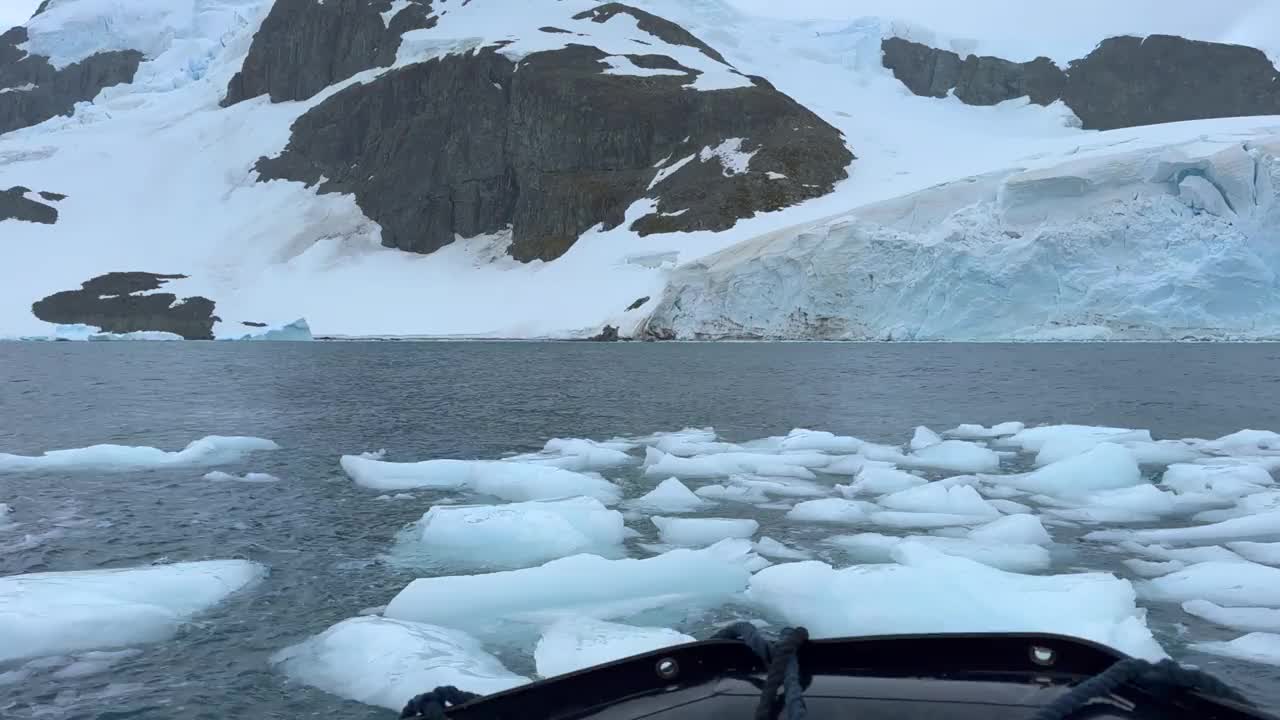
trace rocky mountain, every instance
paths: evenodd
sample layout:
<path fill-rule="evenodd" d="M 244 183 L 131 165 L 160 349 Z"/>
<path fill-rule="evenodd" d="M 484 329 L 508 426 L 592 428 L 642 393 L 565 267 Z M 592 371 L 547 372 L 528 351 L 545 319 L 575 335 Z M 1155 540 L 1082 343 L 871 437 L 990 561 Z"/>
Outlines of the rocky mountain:
<path fill-rule="evenodd" d="M 1280 72 L 1264 50 L 1202 37 L 1110 34 L 1100 18 L 1087 54 L 1069 57 L 1057 46 L 1031 56 L 1006 42 L 1013 28 L 995 28 L 980 40 L 948 38 L 901 20 L 790 21 L 746 15 L 727 0 L 529 0 L 516 5 L 489 0 L 48 0 L 27 24 L 0 34 L 0 189 L 0 327 L 0 336 L 52 336 L 57 325 L 88 325 L 109 333 L 163 332 L 198 339 L 264 334 L 304 316 L 320 335 L 560 337 L 927 339 L 1267 337 L 1280 333 L 1275 299 L 1274 151 L 1280 112 Z"/>

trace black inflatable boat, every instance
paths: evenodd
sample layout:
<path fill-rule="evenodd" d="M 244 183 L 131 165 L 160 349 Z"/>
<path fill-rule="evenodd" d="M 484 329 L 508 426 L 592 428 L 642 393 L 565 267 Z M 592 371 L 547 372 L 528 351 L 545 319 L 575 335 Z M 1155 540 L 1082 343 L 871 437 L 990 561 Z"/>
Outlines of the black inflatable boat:
<path fill-rule="evenodd" d="M 1278 720 L 1213 677 L 1168 661 L 1153 663 L 1130 658 L 1103 646 L 1071 637 L 1034 634 L 883 636 L 809 641 L 804 629 L 787 629 L 776 643 L 768 641 L 750 624 L 738 623 L 712 639 L 668 648 L 480 697 L 443 687 L 412 699 L 401 716 L 459 720 L 565 720 L 583 718 L 602 720 L 767 720 L 1053 720 L 1078 719 Z"/>

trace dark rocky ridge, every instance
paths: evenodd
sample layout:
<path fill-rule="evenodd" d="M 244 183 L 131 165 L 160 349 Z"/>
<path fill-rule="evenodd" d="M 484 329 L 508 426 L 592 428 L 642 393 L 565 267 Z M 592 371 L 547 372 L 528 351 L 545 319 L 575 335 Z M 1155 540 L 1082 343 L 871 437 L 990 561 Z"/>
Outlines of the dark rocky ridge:
<path fill-rule="evenodd" d="M 212 326 L 219 318 L 213 315 L 215 304 L 209 299 L 197 296 L 181 299 L 170 293 L 157 293 L 146 295 L 130 294 L 162 288 L 166 281 L 188 277 L 184 275 L 169 275 L 140 272 L 114 272 L 93 278 L 82 284 L 81 289 L 56 293 L 34 303 L 31 310 L 39 320 L 60 324 L 83 324 L 100 327 L 104 332 L 121 333 L 140 331 L 163 331 L 177 334 L 188 340 L 213 339 Z"/>
<path fill-rule="evenodd" d="M 59 115 L 70 116 L 77 102 L 92 100 L 104 88 L 132 81 L 143 58 L 142 53 L 132 50 L 101 52 L 58 70 L 51 65 L 46 57 L 28 54 L 16 47 L 29 39 L 25 28 L 16 27 L 0 35 L 0 91 L 11 90 L 0 94 L 0 134 L 40 123 Z"/>
<path fill-rule="evenodd" d="M 56 208 L 25 197 L 31 191 L 27 188 L 19 186 L 5 191 L 0 191 L 0 223 L 9 220 L 16 220 L 34 223 L 55 224 L 58 218 L 58 212 Z M 39 194 L 47 200 L 55 200 L 48 195 L 57 195 L 43 192 Z"/>
<path fill-rule="evenodd" d="M 392 9 L 392 0 L 328 0 L 322 4 L 312 0 L 276 0 L 257 33 L 241 71 L 232 78 L 222 105 L 227 106 L 265 94 L 274 102 L 306 99 L 334 83 L 371 68 L 390 66 L 394 61 L 404 32 L 435 26 L 436 18 L 430 15 L 430 0 L 415 0 L 385 23 L 380 14 Z"/>
<path fill-rule="evenodd" d="M 760 78 L 747 87 L 709 91 L 685 89 L 696 73 L 663 55 L 628 55 L 638 66 L 676 69 L 688 74 L 643 77 L 605 73 L 604 53 L 593 46 L 571 45 L 563 49 L 530 54 L 517 65 L 491 47 L 476 53 L 450 55 L 391 71 L 374 81 L 351 86 L 320 103 L 294 123 L 290 144 L 280 156 L 259 161 L 260 180 L 285 179 L 321 184 L 318 191 L 351 193 L 367 216 L 381 225 L 384 245 L 418 253 L 431 252 L 455 240 L 512 228 L 511 256 L 523 261 L 557 259 L 591 226 L 616 227 L 633 201 L 652 196 L 658 208 L 630 226 L 641 233 L 726 229 L 758 212 L 774 210 L 829 193 L 853 158 L 837 130 Z M 700 161 L 699 152 L 739 137 L 743 152 L 754 152 L 748 172 L 730 176 L 718 160 Z M 638 14 L 645 25 L 684 44 L 701 43 L 666 20 L 611 3 L 580 19 L 599 21 L 605 12 Z M 660 169 L 690 156 L 695 158 L 649 191 Z"/>
<path fill-rule="evenodd" d="M 1083 128 L 1102 130 L 1210 118 L 1280 114 L 1280 73 L 1262 51 L 1250 47 L 1190 40 L 1176 36 L 1152 35 L 1145 38 L 1126 36 L 1105 39 L 1087 57 L 1072 61 L 1065 72 L 1045 56 L 1023 64 L 987 56 L 971 56 L 961 59 L 958 54 L 897 38 L 882 40 L 883 64 L 916 95 L 942 97 L 951 91 L 967 105 L 989 105 L 1024 96 L 1043 106 L 1060 99 L 1080 118 Z"/>

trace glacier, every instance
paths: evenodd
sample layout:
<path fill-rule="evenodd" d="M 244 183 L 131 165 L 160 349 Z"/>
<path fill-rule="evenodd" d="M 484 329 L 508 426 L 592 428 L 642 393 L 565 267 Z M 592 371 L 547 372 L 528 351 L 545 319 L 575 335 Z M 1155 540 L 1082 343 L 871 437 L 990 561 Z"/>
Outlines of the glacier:
<path fill-rule="evenodd" d="M 657 337 L 880 340 L 1105 340 L 1276 339 L 1280 331 L 1280 126 L 1235 129 L 1145 149 L 1109 152 L 1043 167 L 1003 171 L 951 182 L 806 225 L 762 236 L 674 270 L 668 289 L 648 320 L 647 331 Z"/>

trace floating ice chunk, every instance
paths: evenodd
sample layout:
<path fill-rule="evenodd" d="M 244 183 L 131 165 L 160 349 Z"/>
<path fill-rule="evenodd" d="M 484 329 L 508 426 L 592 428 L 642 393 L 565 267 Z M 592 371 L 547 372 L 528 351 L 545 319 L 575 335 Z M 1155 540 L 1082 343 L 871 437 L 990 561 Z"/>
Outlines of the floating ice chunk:
<path fill-rule="evenodd" d="M 977 440 L 998 438 L 1015 435 L 1025 428 L 1024 423 L 1013 421 L 998 424 L 989 428 L 976 424 L 962 424 L 954 428 L 943 431 L 941 435 L 960 439 Z"/>
<path fill-rule="evenodd" d="M 1077 522 L 1085 524 L 1125 524 L 1148 523 L 1157 521 L 1160 516 L 1121 508 L 1093 507 L 1082 507 L 1073 509 L 1046 509 L 1046 514 L 1053 517 Z"/>
<path fill-rule="evenodd" d="M 926 479 L 886 465 L 868 466 L 863 467 L 858 473 L 853 482 L 848 485 L 837 485 L 836 490 L 846 497 L 861 495 L 881 495 L 898 492 L 929 483 Z"/>
<path fill-rule="evenodd" d="M 1120 443 L 1132 453 L 1140 465 L 1161 465 L 1165 466 L 1177 463 L 1188 463 L 1203 457 L 1200 452 L 1183 441 L 1168 440 L 1150 442 L 1140 441 L 1131 441 Z"/>
<path fill-rule="evenodd" d="M 951 556 L 915 542 L 903 542 L 892 551 L 897 564 L 852 567 L 840 570 L 816 561 L 780 564 L 752 575 L 746 598 L 789 624 L 806 626 L 814 637 L 955 632 L 1046 632 L 1067 634 L 1099 642 L 1138 657 L 1156 659 L 1166 656 L 1145 625 L 1132 585 L 1107 573 L 1036 576 L 1008 573 L 965 558 Z"/>
<path fill-rule="evenodd" d="M 529 679 L 511 673 L 473 638 L 458 630 L 375 616 L 362 616 L 341 621 L 319 634 L 273 655 L 271 661 L 294 680 L 354 701 L 399 710 L 407 701 L 428 688 L 451 685 L 465 691 L 483 694 L 498 692 L 527 683 Z"/>
<path fill-rule="evenodd" d="M 533 653 L 538 675 L 548 677 L 562 674 L 671 646 L 692 642 L 695 638 L 671 629 L 658 627 L 641 627 L 602 621 L 590 618 L 567 618 L 551 625 L 540 638 Z"/>
<path fill-rule="evenodd" d="M 738 452 L 743 452 L 744 448 L 738 444 L 714 441 L 709 442 L 685 440 L 678 438 L 664 438 L 652 446 L 663 453 L 680 457 L 690 457 Z"/>
<path fill-rule="evenodd" d="M 475 492 L 514 501 L 552 499 L 582 495 L 607 503 L 617 502 L 622 492 L 617 486 L 601 478 L 554 467 L 528 463 L 500 461 L 473 461 L 442 459 L 410 463 L 385 462 L 346 454 L 340 460 L 341 468 L 358 485 L 377 490 L 402 490 L 423 488 L 444 489 L 470 489 Z"/>
<path fill-rule="evenodd" d="M 636 459 L 619 447 L 620 443 L 600 443 L 585 439 L 570 439 L 554 438 L 546 443 L 542 452 L 513 456 L 505 460 L 511 462 L 526 462 L 547 465 L 578 472 L 613 468 L 635 463 Z"/>
<path fill-rule="evenodd" d="M 897 464 L 906 457 L 900 447 L 873 443 L 865 443 L 858 449 L 858 454 L 872 461 L 884 462 L 891 464 Z"/>
<path fill-rule="evenodd" d="M 650 492 L 628 503 L 632 507 L 671 513 L 690 512 L 704 508 L 711 504 L 697 495 L 676 478 L 672 477 L 663 481 Z"/>
<path fill-rule="evenodd" d="M 649 476 L 673 476 L 685 478 L 715 478 L 743 474 L 812 479 L 816 477 L 809 468 L 824 466 L 830 462 L 830 457 L 819 453 L 764 454 L 735 452 L 688 458 L 683 458 L 663 453 L 650 447 L 646 453 L 644 475 Z"/>
<path fill-rule="evenodd" d="M 1265 490 L 1275 482 L 1270 474 L 1263 468 L 1251 465 L 1226 465 L 1172 464 L 1165 470 L 1161 482 L 1163 486 L 1180 493 L 1203 493 L 1233 499 Z"/>
<path fill-rule="evenodd" d="M 1280 542 L 1265 543 L 1243 541 L 1226 543 L 1226 547 L 1246 559 L 1253 562 L 1267 565 L 1280 566 Z"/>
<path fill-rule="evenodd" d="M 212 471 L 203 476 L 204 480 L 215 482 L 269 483 L 278 482 L 280 478 L 264 473 L 248 473 L 242 476 L 219 471 Z"/>
<path fill-rule="evenodd" d="M 1280 455 L 1266 455 L 1264 456 L 1250 456 L 1238 457 L 1216 456 L 1202 458 L 1192 461 L 1196 464 L 1219 466 L 1255 466 L 1271 472 L 1280 472 Z"/>
<path fill-rule="evenodd" d="M 607 508 L 594 498 L 578 497 L 561 500 L 520 502 L 502 505 L 434 506 L 412 527 L 413 542 L 422 546 L 434 557 L 446 558 L 451 563 L 471 565 L 476 561 L 500 567 L 519 567 L 587 551 L 601 551 L 621 544 L 624 539 L 624 521 L 621 513 Z"/>
<path fill-rule="evenodd" d="M 1026 474 L 1002 476 L 983 476 L 985 482 L 1006 484 L 1025 491 L 1054 496 L 1082 496 L 1101 490 L 1115 489 L 1138 485 L 1144 482 L 1138 464 L 1131 453 L 1123 447 L 1110 443 L 1101 443 L 1082 453 L 1048 465 Z"/>
<path fill-rule="evenodd" d="M 1081 499 L 1075 509 L 1046 511 L 1052 516 L 1089 523 L 1130 523 L 1153 522 L 1163 516 L 1177 513 L 1184 505 L 1181 498 L 1171 493 L 1167 493 L 1150 484 L 1143 484 L 1130 487 L 1093 493 Z"/>
<path fill-rule="evenodd" d="M 711 545 L 722 540 L 733 538 L 751 538 L 759 528 L 759 523 L 752 519 L 706 518 L 682 518 L 655 516 L 650 519 L 658 529 L 662 541 L 672 546 L 685 547 L 702 547 Z"/>
<path fill-rule="evenodd" d="M 739 502 L 757 505 L 771 501 L 761 488 L 739 485 L 731 485 L 713 484 L 701 487 L 695 491 L 695 495 L 702 498 Z"/>
<path fill-rule="evenodd" d="M 1004 499 L 992 499 L 988 502 L 1003 513 L 1011 515 L 1014 514 L 1030 514 L 1034 512 L 1030 506 L 1010 500 Z"/>
<path fill-rule="evenodd" d="M 1153 561 L 1131 558 L 1122 561 L 1122 563 L 1142 578 L 1152 578 L 1166 575 L 1186 568 L 1185 563 L 1177 560 L 1161 561 Z"/>
<path fill-rule="evenodd" d="M 981 481 L 976 487 L 983 496 L 991 498 L 1005 499 L 1022 496 L 1027 494 L 1016 488 L 1004 485 L 994 485 L 987 481 Z"/>
<path fill-rule="evenodd" d="M 0 453 L 0 473 L 83 470 L 106 471 L 129 471 L 157 468 L 189 466 L 208 466 L 235 462 L 251 452 L 280 449 L 276 443 L 262 438 L 233 436 L 207 436 L 189 444 L 181 451 L 165 451 L 152 447 L 103 444 L 82 448 L 48 451 L 40 456 L 25 456 Z"/>
<path fill-rule="evenodd" d="M 1200 599 L 1227 606 L 1261 607 L 1280 608 L 1280 569 L 1245 561 L 1233 562 L 1215 561 L 1195 564 L 1165 576 L 1147 581 L 1138 587 L 1144 598 L 1158 601 L 1179 602 Z"/>
<path fill-rule="evenodd" d="M 972 540 L 987 543 L 1031 544 L 1038 545 L 1047 545 L 1054 542 L 1038 517 L 1031 515 L 1009 515 L 980 526 L 968 532 L 967 537 Z"/>
<path fill-rule="evenodd" d="M 1182 609 L 1186 612 L 1221 626 L 1245 632 L 1280 632 L 1280 609 L 1268 608 L 1250 608 L 1224 607 L 1205 600 L 1190 600 L 1182 604 Z"/>
<path fill-rule="evenodd" d="M 970 526 L 987 522 L 990 518 L 986 516 L 964 515 L 944 513 L 907 512 L 901 511 L 883 511 L 870 513 L 866 519 L 870 522 L 879 526 L 901 529 L 924 529 L 945 528 L 959 526 Z"/>
<path fill-rule="evenodd" d="M 1234 506 L 1224 509 L 1204 511 L 1194 515 L 1192 519 L 1198 522 L 1216 522 L 1276 511 L 1280 511 L 1280 491 L 1271 490 L 1247 495 L 1235 501 Z M 1216 499 L 1219 505 L 1230 500 L 1221 497 L 1201 496 L 1207 503 L 1210 498 Z"/>
<path fill-rule="evenodd" d="M 832 475 L 843 475 L 850 476 L 860 474 L 863 470 L 872 468 L 881 469 L 892 469 L 896 466 L 891 462 L 887 462 L 872 460 L 860 455 L 848 455 L 834 458 L 828 465 L 818 469 L 819 472 Z"/>
<path fill-rule="evenodd" d="M 810 553 L 792 548 L 770 537 L 764 536 L 755 542 L 754 549 L 759 555 L 771 558 L 787 560 L 804 560 L 813 558 Z"/>
<path fill-rule="evenodd" d="M 1280 451 L 1280 434 L 1273 432 L 1244 429 L 1212 441 L 1203 442 L 1201 446 L 1204 450 L 1232 455 L 1249 455 L 1274 451 Z"/>
<path fill-rule="evenodd" d="M 946 440 L 901 457 L 894 462 L 905 467 L 924 468 L 967 473 L 999 471 L 1000 456 L 992 450 L 962 440 Z"/>
<path fill-rule="evenodd" d="M 785 516 L 788 520 L 803 522 L 854 523 L 864 522 L 868 519 L 869 513 L 878 509 L 876 505 L 867 502 L 836 498 L 824 498 L 801 502 L 795 505 Z"/>
<path fill-rule="evenodd" d="M 1114 541 L 1121 540 L 1185 543 L 1280 537 L 1280 510 L 1250 516 L 1235 518 L 1216 523 L 1192 527 L 1133 530 L 1103 530 L 1091 532 L 1085 536 L 1086 540 Z"/>
<path fill-rule="evenodd" d="M 906 538 L 891 537 L 874 533 L 838 536 L 828 539 L 829 543 L 844 548 L 857 558 L 865 562 L 891 562 L 894 549 L 903 543 L 919 543 L 946 555 L 968 558 L 994 568 L 1018 573 L 1033 572 L 1047 569 L 1051 563 L 1049 552 L 1041 546 L 1028 544 L 1004 544 L 980 542 L 965 538 L 921 536 Z"/>
<path fill-rule="evenodd" d="M 1208 653 L 1258 663 L 1280 666 L 1280 634 L 1253 632 L 1231 641 L 1217 641 L 1192 643 L 1190 647 Z"/>
<path fill-rule="evenodd" d="M 1220 561 L 1229 562 L 1238 562 L 1244 560 L 1241 556 L 1223 547 L 1217 546 L 1210 546 L 1183 548 L 1170 548 L 1158 545 L 1143 545 L 1136 542 L 1128 541 L 1119 543 L 1118 547 L 1120 551 L 1127 552 L 1164 561 L 1176 561 L 1189 564 Z"/>
<path fill-rule="evenodd" d="M 1068 453 L 1074 442 L 1088 443 L 1083 446 L 1074 446 L 1086 451 L 1101 442 L 1152 441 L 1149 431 L 1115 427 L 1062 424 L 1041 426 L 1023 429 L 1012 436 L 1009 442 L 1028 452 L 1038 453 L 1048 445 L 1056 446 L 1056 450 L 1051 448 L 1050 455 L 1060 455 L 1057 459 L 1062 459 L 1076 453 Z"/>
<path fill-rule="evenodd" d="M 1039 467 L 1078 455 L 1091 449 L 1104 442 L 1108 442 L 1127 447 L 1135 443 L 1147 453 L 1153 441 L 1148 430 L 1120 431 L 1114 428 L 1076 428 L 1072 426 L 1065 426 L 1073 429 L 1050 436 L 1041 443 L 1034 462 Z M 1014 442 L 1019 438 L 1015 435 Z"/>
<path fill-rule="evenodd" d="M 714 442 L 718 437 L 713 427 L 698 428 L 688 427 L 677 431 L 669 431 L 657 432 L 647 436 L 632 438 L 634 442 L 646 445 L 655 445 L 665 440 L 673 439 L 690 442 Z"/>
<path fill-rule="evenodd" d="M 260 564 L 242 560 L 216 560 L 120 569 L 38 573 L 0 577 L 0 662 L 18 659 L 87 650 L 115 648 L 164 640 L 172 636 L 182 623 L 261 577 L 266 571 Z"/>
<path fill-rule="evenodd" d="M 778 478 L 764 479 L 743 475 L 730 477 L 729 482 L 734 485 L 750 488 L 757 489 L 767 495 L 784 497 L 799 498 L 823 497 L 831 494 L 830 489 L 810 481 L 796 478 Z"/>
<path fill-rule="evenodd" d="M 941 443 L 942 439 L 940 435 L 925 426 L 917 426 L 914 431 L 913 436 L 909 444 L 909 448 L 913 451 L 917 451 Z"/>
<path fill-rule="evenodd" d="M 748 540 L 727 540 L 702 550 L 676 549 L 651 558 L 609 560 L 595 555 L 578 555 L 555 560 L 538 567 L 484 574 L 422 578 L 413 581 L 391 600 L 384 614 L 388 617 L 465 628 L 483 628 L 505 621 L 546 622 L 570 615 L 583 615 L 600 619 L 623 617 L 651 609 L 668 607 L 685 609 L 701 603 L 719 603 L 745 588 L 750 573 L 745 566 L 757 558 Z"/>
<path fill-rule="evenodd" d="M 826 431 L 817 431 L 802 429 L 793 429 L 781 442 L 780 448 L 785 451 L 816 451 L 840 454 L 846 454 L 857 453 L 865 443 L 857 438 L 846 436 L 838 436 Z"/>
<path fill-rule="evenodd" d="M 964 515 L 990 519 L 1000 517 L 1000 511 L 984 499 L 971 487 L 962 485 L 954 486 L 945 486 L 934 483 L 900 491 L 880 498 L 877 502 L 885 508 L 907 512 Z"/>

